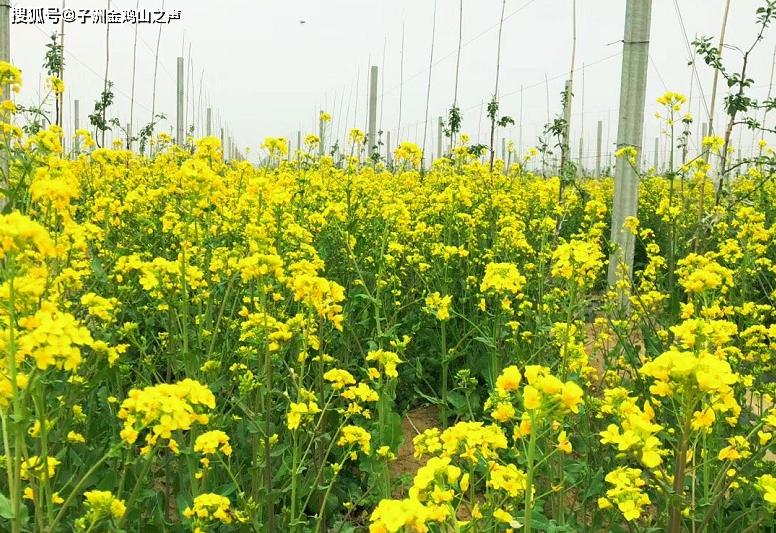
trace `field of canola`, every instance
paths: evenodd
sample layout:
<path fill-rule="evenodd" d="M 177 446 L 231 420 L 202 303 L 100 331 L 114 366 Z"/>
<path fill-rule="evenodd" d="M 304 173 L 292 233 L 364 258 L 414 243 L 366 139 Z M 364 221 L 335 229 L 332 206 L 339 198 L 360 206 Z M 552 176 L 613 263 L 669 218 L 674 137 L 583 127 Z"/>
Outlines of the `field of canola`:
<path fill-rule="evenodd" d="M 773 528 L 776 499 L 772 405 L 776 340 L 774 217 L 776 185 L 768 176 L 775 157 L 763 144 L 760 161 L 718 195 L 704 159 L 695 158 L 666 176 L 643 175 L 638 217 L 623 227 L 637 236 L 636 268 L 622 274 L 621 287 L 633 286 L 627 305 L 606 287 L 613 180 L 580 178 L 559 197 L 560 182 L 496 162 L 493 172 L 461 145 L 452 158 L 437 160 L 429 172 L 418 172 L 418 147 L 402 143 L 391 171 L 362 161 L 363 134 L 355 131 L 345 160 L 318 157 L 315 136 L 287 162 L 284 140 L 267 139 L 265 164 L 223 163 L 218 140 L 206 137 L 181 148 L 160 135 L 149 158 L 121 149 L 93 149 L 89 133 L 79 131 L 83 153 L 62 153 L 62 133 L 56 126 L 29 134 L 3 123 L 3 149 L 10 166 L 5 208 L 0 216 L 0 418 L 2 422 L 0 530 L 18 532 L 465 532 L 752 532 Z M 403 435 L 402 416 L 424 405 L 438 406 L 434 428 Z M 420 468 L 401 475 L 392 465 L 403 441 L 411 442 Z"/>

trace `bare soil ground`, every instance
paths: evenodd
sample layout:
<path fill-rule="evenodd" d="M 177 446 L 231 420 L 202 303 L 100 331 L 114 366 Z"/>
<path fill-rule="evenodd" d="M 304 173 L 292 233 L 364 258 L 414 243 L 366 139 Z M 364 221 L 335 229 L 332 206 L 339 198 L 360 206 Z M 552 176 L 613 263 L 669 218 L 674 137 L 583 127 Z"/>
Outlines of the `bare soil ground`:
<path fill-rule="evenodd" d="M 430 405 L 411 410 L 402 420 L 402 429 L 404 437 L 404 442 L 400 447 L 396 459 L 391 465 L 392 477 L 396 478 L 406 474 L 413 476 L 420 467 L 424 466 L 428 458 L 418 460 L 414 456 L 414 446 L 413 441 L 414 437 L 433 427 L 441 428 L 440 419 L 440 410 L 438 406 Z M 406 496 L 406 488 L 396 489 L 392 497 L 397 498 Z"/>

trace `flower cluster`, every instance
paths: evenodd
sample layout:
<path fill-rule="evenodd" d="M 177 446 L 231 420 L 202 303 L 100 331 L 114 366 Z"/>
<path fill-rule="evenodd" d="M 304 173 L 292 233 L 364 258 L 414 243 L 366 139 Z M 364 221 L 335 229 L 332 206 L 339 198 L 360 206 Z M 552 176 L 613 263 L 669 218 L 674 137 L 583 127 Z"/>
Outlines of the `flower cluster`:
<path fill-rule="evenodd" d="M 205 425 L 209 422 L 209 415 L 199 412 L 202 408 L 215 409 L 215 397 L 208 387 L 189 378 L 173 384 L 163 384 L 130 390 L 126 399 L 122 403 L 117 417 L 125 421 L 120 437 L 129 444 L 135 443 L 140 433 L 147 429 L 146 441 L 150 447 L 156 445 L 159 438 L 167 440 L 174 451 L 178 448 L 176 441 L 172 438 L 173 432 L 190 430 L 194 423 Z"/>

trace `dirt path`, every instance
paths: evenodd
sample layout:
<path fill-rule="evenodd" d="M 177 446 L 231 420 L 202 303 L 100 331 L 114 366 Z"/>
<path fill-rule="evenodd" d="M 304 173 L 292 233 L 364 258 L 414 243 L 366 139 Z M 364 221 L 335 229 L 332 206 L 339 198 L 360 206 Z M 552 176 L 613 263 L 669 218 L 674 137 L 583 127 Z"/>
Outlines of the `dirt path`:
<path fill-rule="evenodd" d="M 404 437 L 404 442 L 399 448 L 396 460 L 391 465 L 392 477 L 396 478 L 405 475 L 414 476 L 420 467 L 424 466 L 429 457 L 417 460 L 414 456 L 414 446 L 413 441 L 414 437 L 433 427 L 442 428 L 439 420 L 440 410 L 438 406 L 432 405 L 418 408 L 409 412 L 402 420 L 402 430 Z M 396 490 L 392 496 L 398 498 L 406 496 L 406 487 Z"/>

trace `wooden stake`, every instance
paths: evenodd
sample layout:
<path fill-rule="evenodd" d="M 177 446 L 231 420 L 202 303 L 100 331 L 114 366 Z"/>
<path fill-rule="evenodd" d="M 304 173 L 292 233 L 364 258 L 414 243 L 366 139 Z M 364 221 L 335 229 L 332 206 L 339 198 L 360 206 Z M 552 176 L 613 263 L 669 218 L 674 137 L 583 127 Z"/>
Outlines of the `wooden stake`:
<path fill-rule="evenodd" d="M 521 85 L 520 94 L 520 102 L 519 125 L 519 133 L 518 150 L 518 154 L 517 152 L 518 157 L 522 157 L 523 153 L 523 85 Z"/>
<path fill-rule="evenodd" d="M 59 75 L 60 80 L 64 81 L 64 58 L 65 22 L 64 17 L 62 17 L 60 31 L 60 51 L 61 61 Z M 59 99 L 58 113 L 56 119 L 56 123 L 61 127 L 64 122 L 63 118 L 64 112 L 64 104 L 61 99 L 61 95 L 59 95 L 60 101 Z M 62 5 L 61 7 L 63 13 L 65 9 L 65 0 L 62 0 Z"/>
<path fill-rule="evenodd" d="M 105 65 L 104 86 L 104 93 L 107 92 L 108 86 L 109 60 L 110 56 L 109 51 L 109 46 L 110 24 L 106 24 L 106 61 Z M 107 130 L 102 130 L 101 135 L 101 147 L 105 148 L 105 131 Z M 106 122 L 106 108 L 103 108 L 102 113 L 102 122 L 104 126 Z M 111 0 L 108 0 L 107 5 L 108 12 L 110 11 L 111 5 Z"/>
<path fill-rule="evenodd" d="M 176 142 L 179 147 L 183 147 L 185 142 L 184 133 L 184 61 L 183 57 L 177 57 L 177 110 L 176 123 L 177 129 L 176 134 Z"/>
<path fill-rule="evenodd" d="M 155 118 L 156 90 L 158 71 L 159 56 L 159 52 L 161 37 L 161 30 L 163 25 L 159 24 L 159 30 L 157 40 L 155 55 L 152 98 L 151 118 L 150 116 L 151 123 L 153 123 Z M 161 9 L 164 12 L 164 0 L 162 0 Z M 222 150 L 223 148 L 223 141 L 222 143 Z"/>
<path fill-rule="evenodd" d="M 426 99 L 426 104 L 424 118 L 424 126 L 422 148 L 422 153 L 421 168 L 425 170 L 426 146 L 428 131 L 428 126 L 430 121 L 429 112 L 431 90 L 435 39 L 436 28 L 437 0 L 434 0 L 431 39 L 430 55 L 428 73 L 428 79 Z"/>
<path fill-rule="evenodd" d="M 603 122 L 599 120 L 597 124 L 597 135 L 596 158 L 596 177 L 600 178 L 602 174 L 602 140 Z"/>
<path fill-rule="evenodd" d="M 397 127 L 397 147 L 401 142 L 401 122 L 402 118 L 403 96 L 403 89 L 404 55 L 405 33 L 404 22 L 402 25 L 402 34 L 400 56 L 400 74 L 399 97 L 399 105 Z"/>
<path fill-rule="evenodd" d="M 133 50 L 132 75 L 131 90 L 130 117 L 130 124 L 134 124 L 135 87 L 136 77 L 136 69 L 137 47 L 138 34 L 139 24 L 135 24 L 135 28 Z M 139 0 L 136 1 L 136 11 L 139 11 Z M 131 140 L 128 149 L 132 150 Z M 63 1 L 64 6 L 64 0 Z"/>
<path fill-rule="evenodd" d="M 443 149 L 444 129 L 443 125 L 444 121 L 443 117 L 439 115 L 438 120 L 437 137 L 437 151 L 436 158 L 443 158 Z"/>
<path fill-rule="evenodd" d="M 386 134 L 386 152 L 385 156 L 386 164 L 387 168 L 392 168 L 391 145 L 391 133 L 389 129 Z"/>

